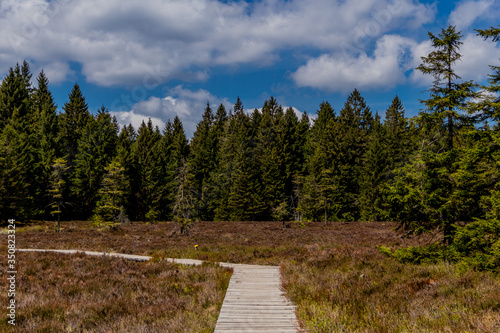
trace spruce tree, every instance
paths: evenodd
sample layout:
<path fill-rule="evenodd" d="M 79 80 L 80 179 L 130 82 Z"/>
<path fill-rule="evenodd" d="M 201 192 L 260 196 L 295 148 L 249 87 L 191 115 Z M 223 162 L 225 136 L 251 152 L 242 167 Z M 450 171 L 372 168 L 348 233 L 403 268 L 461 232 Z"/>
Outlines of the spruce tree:
<path fill-rule="evenodd" d="M 190 165 L 183 160 L 181 166 L 176 170 L 175 185 L 176 183 L 175 193 L 175 197 L 173 209 L 174 219 L 180 227 L 180 233 L 183 234 L 187 233 L 192 223 L 192 217 L 194 212 L 195 188 L 193 183 L 192 174 L 189 169 Z"/>
<path fill-rule="evenodd" d="M 153 125 L 150 118 L 147 124 L 143 122 L 139 128 L 137 138 L 132 148 L 132 152 L 136 165 L 137 190 L 136 194 L 137 206 L 137 218 L 142 220 L 146 219 L 154 221 L 158 219 L 160 211 L 158 191 L 161 189 L 158 185 L 161 171 L 160 161 L 157 155 L 155 146 L 162 139 L 158 129 L 153 127 Z"/>
<path fill-rule="evenodd" d="M 220 171 L 221 167 L 221 153 L 222 141 L 225 133 L 224 132 L 228 120 L 227 113 L 223 104 L 220 104 L 215 114 L 213 122 L 209 132 L 209 139 L 211 142 L 211 147 L 212 151 L 211 155 L 213 160 L 213 168 L 209 172 L 208 178 L 203 182 L 201 194 L 201 201 L 198 206 L 201 220 L 214 220 L 215 216 L 215 211 L 217 207 L 221 191 L 221 175 Z M 193 150 L 195 149 L 193 144 Z"/>
<path fill-rule="evenodd" d="M 56 106 L 48 86 L 49 82 L 42 69 L 37 79 L 39 85 L 34 89 L 32 98 L 34 111 L 33 116 L 35 127 L 36 125 L 34 136 L 36 137 L 35 142 L 37 152 L 38 150 L 39 162 L 38 175 L 40 180 L 39 183 L 40 189 L 39 193 L 46 193 L 49 186 L 49 182 L 52 172 L 52 166 L 54 161 L 61 153 L 58 144 L 59 129 L 58 124 L 59 119 L 56 113 Z M 45 208 L 48 204 L 47 199 L 45 195 L 38 195 L 37 205 Z"/>
<path fill-rule="evenodd" d="M 387 142 L 389 169 L 401 164 L 407 160 L 408 156 L 412 149 L 410 128 L 408 121 L 405 116 L 405 110 L 400 99 L 396 96 L 387 110 L 384 125 L 383 125 L 386 135 Z"/>
<path fill-rule="evenodd" d="M 445 29 L 442 29 L 441 33 L 436 36 L 429 32 L 428 34 L 434 49 L 427 57 L 422 57 L 423 63 L 416 68 L 424 74 L 430 75 L 434 77 L 434 82 L 430 92 L 430 98 L 422 101 L 427 109 L 421 115 L 423 121 L 438 121 L 438 124 L 444 128 L 446 143 L 445 147 L 448 152 L 453 149 L 456 129 L 463 123 L 468 123 L 464 113 L 467 109 L 467 101 L 478 96 L 474 89 L 478 86 L 471 81 L 457 82 L 460 78 L 453 67 L 456 62 L 460 60 L 461 56 L 459 52 L 462 37 L 461 32 L 457 32 L 454 26 L 449 26 Z"/>
<path fill-rule="evenodd" d="M 366 149 L 367 138 L 372 129 L 373 123 L 373 119 L 372 114 L 364 99 L 356 88 L 348 97 L 343 109 L 340 112 L 337 127 L 331 134 L 337 142 L 335 152 L 336 157 L 331 168 L 333 173 L 335 187 L 336 187 L 336 200 L 340 214 L 345 220 L 355 220 L 359 218 L 360 210 L 358 198 L 360 191 L 362 159 Z"/>
<path fill-rule="evenodd" d="M 102 217 L 104 220 L 116 222 L 118 215 L 123 211 L 126 204 L 127 195 L 129 190 L 129 185 L 125 173 L 125 168 L 114 158 L 105 168 L 105 173 L 103 177 L 99 191 L 99 198 L 94 212 Z"/>
<path fill-rule="evenodd" d="M 71 181 L 71 188 L 73 196 L 75 212 L 80 216 L 85 218 L 90 216 L 98 198 L 98 193 L 106 167 L 114 157 L 116 153 L 116 145 L 118 126 L 115 120 L 103 106 L 99 111 L 95 119 L 88 122 L 77 145 L 78 151 L 74 161 L 74 169 Z"/>
<path fill-rule="evenodd" d="M 5 173 L 18 171 L 14 179 L 5 179 L 2 187 L 8 192 L 15 192 L 6 194 L 6 205 L 17 212 L 15 216 L 19 219 L 29 219 L 42 215 L 45 211 L 43 196 L 44 197 L 42 169 L 37 131 L 38 124 L 37 120 L 33 115 L 31 79 L 31 74 L 28 63 L 24 62 L 22 67 L 16 65 L 15 69 L 10 69 L 0 88 L 0 112 L 4 120 L 0 127 L 3 140 L 3 149 L 5 154 Z"/>
<path fill-rule="evenodd" d="M 416 68 L 425 74 L 432 75 L 435 79 L 431 90 L 430 98 L 422 101 L 427 110 L 420 113 L 420 123 L 428 142 L 422 150 L 422 158 L 426 166 L 424 173 L 427 182 L 426 193 L 430 199 L 425 201 L 430 205 L 430 211 L 436 212 L 428 217 L 443 231 L 445 243 L 449 243 L 452 239 L 455 220 L 454 213 L 449 203 L 450 196 L 453 191 L 453 183 L 450 176 L 453 172 L 457 154 L 455 147 L 460 128 L 464 126 L 470 126 L 471 122 L 466 115 L 469 100 L 479 96 L 475 91 L 477 85 L 471 81 L 457 82 L 460 78 L 456 73 L 454 65 L 462 57 L 459 52 L 462 37 L 461 33 L 456 31 L 455 26 L 449 26 L 436 37 L 433 33 L 428 33 L 434 49 L 427 57 L 422 57 L 423 63 Z"/>
<path fill-rule="evenodd" d="M 328 195 L 331 194 L 332 182 L 330 169 L 333 164 L 336 148 L 336 134 L 337 118 L 334 110 L 328 102 L 322 102 L 317 113 L 317 118 L 310 130 L 307 143 L 307 149 L 308 153 L 307 162 L 306 175 L 296 177 L 295 182 L 295 195 L 299 194 L 298 201 L 298 210 L 308 218 L 315 220 L 321 220 L 331 209 L 329 206 L 335 205 L 336 200 Z"/>
<path fill-rule="evenodd" d="M 490 65 L 492 73 L 488 75 L 489 84 L 481 87 L 487 94 L 482 95 L 479 102 L 474 103 L 470 111 L 478 121 L 484 121 L 491 120 L 495 121 L 497 127 L 500 120 L 500 99 L 499 95 L 500 91 L 500 66 Z M 477 30 L 479 36 L 483 37 L 486 40 L 491 38 L 493 42 L 498 42 L 500 39 L 500 28 L 494 27 L 489 28 L 491 29 Z"/>
<path fill-rule="evenodd" d="M 69 101 L 65 103 L 63 108 L 64 112 L 61 116 L 61 139 L 64 146 L 65 153 L 64 154 L 68 156 L 68 164 L 71 168 L 74 164 L 74 159 L 78 151 L 78 142 L 82 137 L 88 123 L 92 121 L 92 117 L 89 111 L 88 106 L 78 84 L 75 84 L 72 89 L 69 95 Z"/>
<path fill-rule="evenodd" d="M 388 146 L 386 142 L 386 136 L 385 129 L 380 122 L 380 118 L 377 113 L 373 122 L 373 127 L 371 132 L 367 138 L 366 149 L 362 159 L 362 167 L 360 179 L 360 190 L 359 201 L 361 219 L 365 221 L 379 221 L 386 218 L 387 214 L 384 210 L 382 198 L 382 186 L 387 179 L 387 173 L 389 166 L 389 157 Z"/>
<path fill-rule="evenodd" d="M 66 202 L 67 193 L 66 182 L 66 174 L 69 168 L 67 166 L 66 160 L 63 158 L 56 158 L 52 166 L 52 173 L 50 179 L 50 186 L 48 192 L 50 199 L 50 215 L 57 215 L 57 231 L 60 232 L 60 219 L 63 209 L 68 202 Z"/>
<path fill-rule="evenodd" d="M 123 127 L 118 136 L 117 143 L 116 160 L 124 169 L 124 171 L 126 186 L 129 190 L 125 200 L 125 209 L 128 215 L 133 219 L 137 219 L 137 207 L 134 195 L 137 191 L 138 184 L 136 174 L 136 169 L 137 165 L 132 152 L 132 148 L 137 136 L 137 134 L 131 124 L 130 124 Z"/>
<path fill-rule="evenodd" d="M 260 205 L 254 205 L 253 218 L 268 220 L 272 220 L 273 209 L 280 205 L 286 195 L 285 192 L 286 173 L 284 149 L 285 148 L 284 125 L 284 113 L 282 108 L 272 96 L 269 100 L 265 101 L 262 111 L 262 115 L 256 128 L 256 141 L 255 148 L 249 147 L 250 150 L 254 150 L 252 161 L 249 162 L 255 164 L 254 170 L 260 170 L 254 177 L 250 176 L 251 180 L 255 180 L 254 188 L 258 187 L 260 190 L 256 194 L 254 202 Z"/>
<path fill-rule="evenodd" d="M 32 120 L 25 117 L 30 115 L 31 102 L 30 104 L 31 84 L 29 81 L 31 79 L 31 75 L 28 64 L 25 61 L 21 69 L 18 63 L 14 68 L 10 67 L 9 72 L 2 82 L 0 89 L 0 129 L 6 126 L 8 122 L 14 115 L 19 119 L 27 119 L 28 124 Z"/>

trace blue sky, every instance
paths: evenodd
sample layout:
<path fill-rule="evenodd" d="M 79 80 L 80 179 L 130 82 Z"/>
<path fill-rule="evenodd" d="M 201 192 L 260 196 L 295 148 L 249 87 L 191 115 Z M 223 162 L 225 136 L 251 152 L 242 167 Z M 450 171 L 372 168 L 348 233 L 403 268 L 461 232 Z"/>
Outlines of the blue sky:
<path fill-rule="evenodd" d="M 0 5 L 0 27 L 3 37 L 0 42 L 0 73 L 4 76 L 10 67 L 27 59 L 35 75 L 44 68 L 59 109 L 63 106 L 74 83 L 79 83 L 93 113 L 103 105 L 116 115 L 121 125 L 130 122 L 136 126 L 144 119 L 152 118 L 154 123 L 160 126 L 177 114 L 183 121 L 187 134 L 191 136 L 208 100 L 215 109 L 222 102 L 229 108 L 239 95 L 246 109 L 260 108 L 266 99 L 273 95 L 282 106 L 292 106 L 313 115 L 322 101 L 328 101 L 339 111 L 350 92 L 358 87 L 372 109 L 382 114 L 396 94 L 400 96 L 409 116 L 417 114 L 420 108 L 419 99 L 425 99 L 432 80 L 413 70 L 431 50 L 427 32 L 437 33 L 449 24 L 455 25 L 464 35 L 462 49 L 463 59 L 455 68 L 464 80 L 483 80 L 489 72 L 488 64 L 500 64 L 500 46 L 477 37 L 473 29 L 498 25 L 500 3 L 494 0 L 436 1 L 396 0 L 270 0 L 248 1 L 186 0 L 1 0 Z"/>

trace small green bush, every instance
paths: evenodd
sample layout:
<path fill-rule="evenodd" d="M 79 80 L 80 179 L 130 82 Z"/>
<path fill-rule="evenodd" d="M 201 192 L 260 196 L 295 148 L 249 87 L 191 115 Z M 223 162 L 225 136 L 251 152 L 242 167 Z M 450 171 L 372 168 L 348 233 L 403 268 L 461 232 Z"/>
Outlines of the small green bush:
<path fill-rule="evenodd" d="M 496 219 L 490 220 L 479 220 L 462 227 L 457 227 L 450 246 L 435 244 L 423 247 L 411 247 L 394 250 L 382 246 L 378 247 L 380 252 L 401 262 L 417 264 L 432 263 L 443 260 L 460 263 L 465 267 L 478 270 L 487 271 L 500 271 L 500 221 Z"/>

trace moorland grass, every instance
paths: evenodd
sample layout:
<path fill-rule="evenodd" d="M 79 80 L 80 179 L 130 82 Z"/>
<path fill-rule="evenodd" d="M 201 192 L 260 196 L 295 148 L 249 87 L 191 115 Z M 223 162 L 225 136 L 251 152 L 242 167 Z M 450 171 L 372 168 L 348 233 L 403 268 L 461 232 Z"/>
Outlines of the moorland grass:
<path fill-rule="evenodd" d="M 0 331 L 5 332 L 178 332 L 213 332 L 231 274 L 229 270 L 218 267 L 212 264 L 198 267 L 188 267 L 162 261 L 152 262 L 135 262 L 117 258 L 87 256 L 82 254 L 64 255 L 53 253 L 17 253 L 18 267 L 16 286 L 16 324 L 15 328 L 8 324 L 6 313 L 0 319 Z M 7 293 L 1 293 L 0 304 L 7 304 L 8 300 Z"/>
<path fill-rule="evenodd" d="M 32 231 L 27 227 L 18 235 L 19 247 L 96 250 L 151 255 L 159 264 L 164 257 L 191 258 L 223 262 L 281 265 L 285 292 L 298 305 L 297 314 L 303 329 L 309 332 L 491 332 L 500 331 L 500 278 L 490 273 L 469 271 L 462 266 L 442 262 L 430 265 L 403 264 L 386 257 L 376 247 L 385 246 L 394 249 L 422 244 L 422 238 L 403 238 L 394 231 L 395 223 L 329 223 L 326 227 L 323 223 L 289 224 L 290 228 L 282 228 L 280 222 L 197 222 L 188 235 L 180 235 L 176 224 L 167 222 L 154 224 L 136 223 L 112 231 L 93 229 L 88 222 L 63 223 L 64 231 L 56 235 L 51 228 L 38 228 Z"/>

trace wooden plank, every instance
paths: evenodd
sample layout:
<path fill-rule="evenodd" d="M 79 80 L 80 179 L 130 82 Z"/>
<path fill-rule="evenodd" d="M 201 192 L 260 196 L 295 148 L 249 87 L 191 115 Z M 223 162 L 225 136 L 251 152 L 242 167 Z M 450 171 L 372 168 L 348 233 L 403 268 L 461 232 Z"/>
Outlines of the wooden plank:
<path fill-rule="evenodd" d="M 233 266 L 234 273 L 231 279 L 217 323 L 216 327 L 214 332 L 220 333 L 235 332 L 265 332 L 269 333 L 278 332 L 298 332 L 298 324 L 295 312 L 295 306 L 285 298 L 282 289 L 279 267 L 267 266 L 258 268 L 251 265 L 243 266 Z"/>

